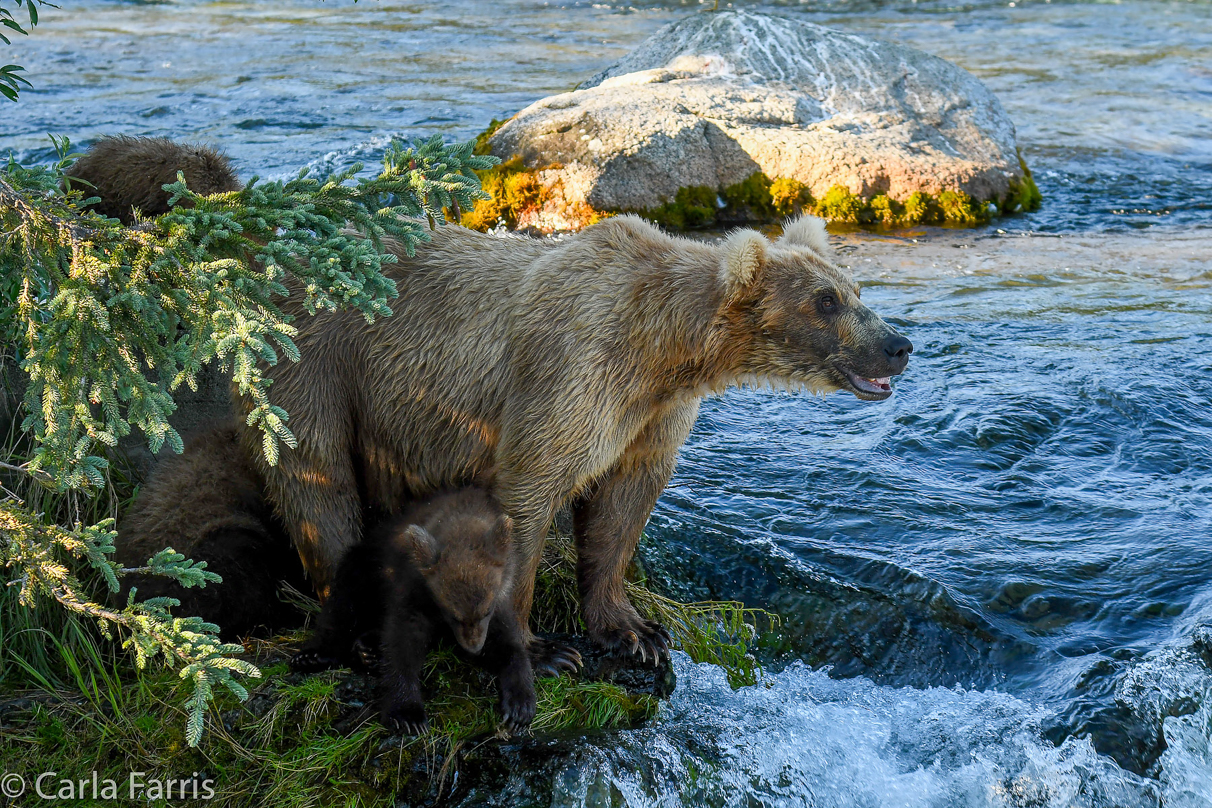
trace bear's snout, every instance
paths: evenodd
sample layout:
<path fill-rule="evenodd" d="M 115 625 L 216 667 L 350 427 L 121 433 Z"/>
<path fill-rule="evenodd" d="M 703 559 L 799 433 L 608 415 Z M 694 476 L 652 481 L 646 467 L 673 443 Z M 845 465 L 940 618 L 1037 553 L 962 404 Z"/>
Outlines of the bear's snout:
<path fill-rule="evenodd" d="M 896 332 L 884 339 L 883 350 L 893 375 L 897 375 L 903 372 L 907 365 L 909 357 L 913 350 L 913 346 L 910 340 Z"/>

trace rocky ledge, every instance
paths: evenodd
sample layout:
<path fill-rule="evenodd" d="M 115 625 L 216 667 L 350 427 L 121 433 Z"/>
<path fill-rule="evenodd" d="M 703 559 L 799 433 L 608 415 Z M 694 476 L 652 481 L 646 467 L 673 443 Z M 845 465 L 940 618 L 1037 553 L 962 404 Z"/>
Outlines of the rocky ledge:
<path fill-rule="evenodd" d="M 578 229 L 605 212 L 639 210 L 676 227 L 712 223 L 717 219 L 762 220 L 809 209 L 834 219 L 894 223 L 949 221 L 969 223 L 1038 204 L 1038 194 L 1018 153 L 1014 127 L 994 95 L 974 76 L 948 61 L 914 49 L 779 16 L 740 11 L 694 14 L 657 32 L 632 53 L 570 92 L 541 99 L 490 133 L 485 145 L 506 164 L 485 182 L 495 199 L 468 215 L 467 225 L 485 227 L 497 222 L 544 231 Z"/>

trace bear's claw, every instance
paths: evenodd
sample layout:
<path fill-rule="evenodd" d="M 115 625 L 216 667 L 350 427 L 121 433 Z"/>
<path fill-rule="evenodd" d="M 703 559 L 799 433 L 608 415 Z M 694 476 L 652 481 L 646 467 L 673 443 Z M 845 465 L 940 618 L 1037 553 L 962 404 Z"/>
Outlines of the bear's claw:
<path fill-rule="evenodd" d="M 295 654 L 290 660 L 289 665 L 292 671 L 303 673 L 312 673 L 344 667 L 344 661 L 320 649 L 304 649 Z"/>
<path fill-rule="evenodd" d="M 363 671 L 372 672 L 378 670 L 380 659 L 380 639 L 377 632 L 366 632 L 357 638 L 352 645 L 352 656 L 356 663 Z"/>
<path fill-rule="evenodd" d="M 536 702 L 532 693 L 528 698 L 524 696 L 503 696 L 501 701 L 502 723 L 509 732 L 516 733 L 528 728 L 532 722 L 536 711 Z"/>
<path fill-rule="evenodd" d="M 426 733 L 430 727 L 423 705 L 406 704 L 391 706 L 384 714 L 383 722 L 388 729 L 398 732 L 402 735 L 418 736 Z"/>
<path fill-rule="evenodd" d="M 554 641 L 535 638 L 530 642 L 528 649 L 535 678 L 559 676 L 563 672 L 575 673 L 583 664 L 580 652 L 576 648 Z"/>
<path fill-rule="evenodd" d="M 614 654 L 638 656 L 644 664 L 658 665 L 663 660 L 669 659 L 672 638 L 668 631 L 656 621 L 643 620 L 630 627 L 621 627 L 591 634 L 592 638 L 606 650 Z"/>

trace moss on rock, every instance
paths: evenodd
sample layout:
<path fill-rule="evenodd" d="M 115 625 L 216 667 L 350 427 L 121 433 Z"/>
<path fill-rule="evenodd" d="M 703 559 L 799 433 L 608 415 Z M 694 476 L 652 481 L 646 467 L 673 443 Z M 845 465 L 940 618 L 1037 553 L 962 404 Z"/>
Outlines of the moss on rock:
<path fill-rule="evenodd" d="M 833 222 L 890 228 L 923 225 L 975 227 L 989 222 L 994 216 L 1033 211 L 1040 207 L 1042 197 L 1020 152 L 1021 179 L 1012 182 L 1008 193 L 1003 200 L 979 200 L 960 190 L 948 189 L 934 195 L 920 190 L 901 201 L 881 193 L 867 200 L 842 185 L 833 185 L 820 200 L 814 198 L 808 186 L 799 180 L 756 172 L 744 180 L 721 190 L 708 186 L 681 187 L 671 199 L 658 207 L 633 210 L 596 211 L 583 202 L 566 203 L 560 183 L 549 175 L 561 167 L 526 168 L 518 156 L 480 174 L 484 189 L 491 196 L 461 217 L 463 226 L 484 231 L 503 225 L 511 229 L 523 226 L 545 229 L 539 211 L 552 209 L 546 220 L 569 223 L 574 230 L 616 213 L 633 212 L 672 230 L 690 230 L 745 223 L 763 224 L 803 213 L 812 213 Z M 505 122 L 496 120 L 477 139 L 477 150 L 487 154 L 489 137 Z"/>
<path fill-rule="evenodd" d="M 776 214 L 780 217 L 787 217 L 804 213 L 813 210 L 815 202 L 808 186 L 801 181 L 791 178 L 779 178 L 772 181 L 769 187 L 772 205 Z"/>
<path fill-rule="evenodd" d="M 904 205 L 885 194 L 880 194 L 873 198 L 870 203 L 872 213 L 876 221 L 886 226 L 894 226 L 902 219 L 905 209 Z"/>
<path fill-rule="evenodd" d="M 720 192 L 708 186 L 681 187 L 673 199 L 659 207 L 627 211 L 597 212 L 582 203 L 561 218 L 582 227 L 619 212 L 632 212 L 671 230 L 694 230 L 741 223 L 768 223 L 803 213 L 812 213 L 833 222 L 890 228 L 923 225 L 978 226 L 989 222 L 995 215 L 1037 210 L 1042 198 L 1028 171 L 1000 204 L 979 201 L 962 191 L 946 190 L 936 195 L 918 191 L 902 202 L 880 193 L 868 201 L 840 185 L 832 186 L 820 200 L 815 200 L 806 185 L 788 177 L 773 180 L 760 172 Z M 474 209 L 463 214 L 461 224 L 483 232 L 502 225 L 512 230 L 555 200 L 551 186 L 541 181 L 539 171 L 526 169 L 516 157 L 481 174 L 482 185 L 491 198 L 478 202 Z"/>
<path fill-rule="evenodd" d="M 1038 209 L 1042 202 L 1042 196 L 1034 180 L 1031 172 L 1022 156 L 1020 151 L 1018 157 L 1022 173 L 1021 179 L 1012 182 L 1009 192 L 1001 204 L 1001 213 L 1006 214 L 1034 211 Z"/>
<path fill-rule="evenodd" d="M 636 211 L 649 220 L 668 228 L 677 230 L 696 229 L 711 226 L 715 223 L 719 206 L 719 195 L 716 190 L 706 186 L 692 186 L 679 189 L 673 200 L 660 207 Z"/>
<path fill-rule="evenodd" d="M 545 201 L 545 190 L 534 172 L 523 167 L 520 157 L 515 157 L 483 172 L 478 172 L 483 189 L 490 197 L 478 201 L 472 210 L 463 213 L 460 224 L 471 229 L 486 231 L 502 224 L 512 229 L 517 227 L 520 218 L 528 211 L 540 207 Z"/>
<path fill-rule="evenodd" d="M 901 221 L 907 225 L 929 224 L 939 221 L 941 217 L 941 212 L 936 200 L 926 192 L 914 192 L 906 201 Z"/>

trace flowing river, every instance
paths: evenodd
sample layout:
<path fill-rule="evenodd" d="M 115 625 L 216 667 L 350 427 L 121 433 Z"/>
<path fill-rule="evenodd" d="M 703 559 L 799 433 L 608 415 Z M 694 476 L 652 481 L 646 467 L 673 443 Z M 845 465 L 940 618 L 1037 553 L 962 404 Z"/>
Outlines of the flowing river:
<path fill-rule="evenodd" d="M 890 402 L 738 390 L 705 405 L 672 484 L 656 508 L 642 553 L 651 575 L 676 597 L 738 599 L 779 612 L 784 626 L 759 653 L 767 669 L 764 683 L 732 692 L 718 670 L 676 659 L 679 687 L 656 721 L 640 730 L 522 743 L 509 751 L 525 764 L 455 786 L 450 801 L 467 805 L 640 806 L 1212 806 L 1212 87 L 1212 2 L 872 2 L 748 4 L 911 45 L 955 61 L 985 81 L 1006 106 L 1046 201 L 1039 213 L 1002 219 L 983 230 L 839 236 L 841 256 L 864 285 L 864 301 L 912 338 L 916 351 Z M 208 140 L 227 149 L 245 177 L 376 162 L 389 136 L 469 137 L 541 96 L 568 89 L 619 57 L 662 24 L 707 7 L 675 3 L 387 2 L 78 2 L 43 11 L 43 24 L 8 50 L 36 83 L 0 120 L 0 149 L 26 161 L 48 158 L 47 131 L 84 143 L 101 133 L 159 134 Z"/>

